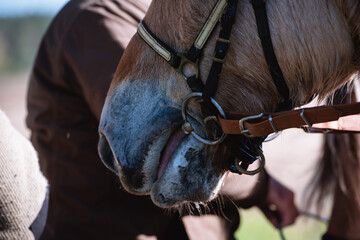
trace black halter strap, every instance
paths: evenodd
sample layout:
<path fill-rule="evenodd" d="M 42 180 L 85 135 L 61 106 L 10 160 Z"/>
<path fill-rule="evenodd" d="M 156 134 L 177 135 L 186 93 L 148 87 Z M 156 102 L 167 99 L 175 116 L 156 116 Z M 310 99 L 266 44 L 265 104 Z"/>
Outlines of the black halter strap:
<path fill-rule="evenodd" d="M 205 86 L 203 92 L 203 97 L 204 101 L 210 102 L 210 98 L 215 96 L 217 89 L 218 83 L 222 69 L 223 63 L 225 62 L 225 58 L 230 44 L 230 37 L 232 29 L 233 24 L 234 24 L 238 0 L 229 0 L 227 9 L 223 16 L 221 20 L 221 29 L 218 37 L 216 40 L 215 47 L 212 60 L 213 60 Z"/>
<path fill-rule="evenodd" d="M 276 111 L 292 110 L 292 103 L 289 97 L 289 89 L 287 85 L 281 69 L 277 60 L 274 50 L 271 38 L 268 20 L 266 8 L 266 0 L 252 0 L 251 2 L 254 10 L 257 26 L 258 32 L 261 42 L 263 51 L 270 73 L 278 91 L 282 97 L 281 101 L 279 103 Z"/>
<path fill-rule="evenodd" d="M 237 6 L 238 0 L 228 0 L 228 5 L 226 11 L 223 15 L 221 21 L 221 27 L 218 38 L 216 40 L 215 46 L 212 59 L 213 60 L 204 88 L 202 92 L 202 97 L 203 101 L 201 104 L 201 108 L 204 119 L 209 119 L 205 123 L 211 134 L 214 138 L 219 138 L 222 134 L 222 130 L 216 119 L 218 112 L 211 102 L 211 98 L 214 98 L 217 91 L 217 88 L 223 65 L 225 61 L 226 55 L 230 45 L 230 39 L 233 23 L 234 25 Z"/>
<path fill-rule="evenodd" d="M 151 37 L 150 39 L 158 43 L 157 45 L 158 47 L 162 47 L 163 52 L 157 51 L 155 48 L 154 50 L 169 63 L 169 65 L 175 68 L 179 67 L 181 60 L 181 58 L 176 51 L 155 35 L 150 29 L 144 20 L 142 20 L 140 24 L 144 31 Z M 138 33 L 141 35 L 140 31 L 138 29 Z M 153 46 L 149 44 L 149 45 L 153 47 Z M 167 52 L 168 54 L 165 53 Z"/>
<path fill-rule="evenodd" d="M 230 4 L 227 3 L 235 0 L 227 1 L 229 0 L 219 0 L 214 7 L 212 11 L 207 20 L 202 28 L 200 33 L 188 51 L 180 53 L 176 51 L 160 39 L 151 31 L 143 19 L 138 26 L 138 32 L 143 39 L 161 56 L 177 71 L 181 74 L 186 81 L 188 85 L 193 92 L 203 92 L 204 85 L 201 79 L 199 74 L 192 76 L 188 77 L 183 74 L 183 70 L 182 68 L 186 63 L 190 63 L 196 66 L 197 70 L 198 70 L 199 59 L 201 58 L 202 50 L 209 37 L 223 13 L 226 6 Z"/>

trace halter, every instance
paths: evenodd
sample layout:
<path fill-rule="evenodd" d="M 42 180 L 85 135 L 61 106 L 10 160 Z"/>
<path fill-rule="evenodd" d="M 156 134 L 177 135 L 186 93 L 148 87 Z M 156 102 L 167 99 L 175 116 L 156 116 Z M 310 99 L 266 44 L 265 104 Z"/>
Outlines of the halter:
<path fill-rule="evenodd" d="M 247 113 L 240 116 L 233 114 L 226 115 L 221 107 L 214 98 L 222 69 L 230 43 L 230 38 L 232 27 L 235 21 L 235 16 L 237 8 L 238 0 L 218 0 L 194 42 L 188 50 L 180 53 L 176 51 L 156 36 L 147 25 L 143 19 L 140 23 L 137 32 L 141 37 L 151 48 L 174 68 L 183 78 L 193 92 L 186 97 L 182 105 L 182 115 L 184 120 L 183 129 L 187 134 L 191 134 L 198 140 L 207 145 L 217 145 L 223 141 L 232 152 L 234 161 L 229 166 L 230 171 L 238 173 L 255 174 L 259 172 L 264 166 L 265 162 L 265 158 L 262 152 L 261 145 L 268 134 L 284 129 L 288 128 L 275 123 L 282 115 L 281 113 L 256 115 Z M 292 109 L 292 103 L 289 97 L 289 89 L 277 60 L 272 43 L 266 10 L 266 0 L 251 0 L 256 20 L 257 28 L 263 51 L 268 68 L 274 83 L 281 97 L 276 112 Z M 199 63 L 202 53 L 203 48 L 219 21 L 220 22 L 221 26 L 218 38 L 216 40 L 212 60 L 213 61 L 209 71 L 208 77 L 204 85 L 199 72 Z M 195 132 L 188 120 L 187 113 L 187 108 L 189 101 L 196 99 L 200 104 L 204 122 L 208 131 L 209 139 L 205 139 Z M 267 127 L 267 131 L 254 134 L 256 127 L 249 131 L 249 125 L 253 122 L 262 121 Z M 310 128 L 312 125 L 303 111 L 292 115 L 300 115 L 301 124 L 292 127 L 296 127 L 304 125 L 304 121 Z M 192 65 L 195 70 L 195 74 L 191 76 L 187 76 L 183 70 L 186 64 Z M 247 170 L 248 166 L 259 158 L 261 164 L 256 170 L 250 171 Z M 356 106 L 357 112 L 360 112 L 360 107 Z M 296 124 L 300 123 L 297 117 Z M 226 118 L 230 116 L 230 120 Z"/>
<path fill-rule="evenodd" d="M 233 151 L 235 162 L 229 166 L 231 171 L 239 173 L 254 174 L 260 171 L 264 166 L 265 162 L 265 158 L 260 147 L 265 137 L 253 138 L 246 138 L 233 135 L 227 137 L 227 134 L 223 132 L 219 124 L 217 115 L 221 114 L 222 119 L 226 119 L 226 115 L 219 104 L 213 98 L 216 93 L 219 80 L 222 68 L 230 43 L 230 38 L 232 27 L 235 21 L 235 16 L 237 8 L 238 0 L 219 0 L 214 7 L 196 39 L 190 48 L 186 51 L 179 53 L 174 50 L 155 35 L 149 28 L 143 19 L 138 26 L 138 33 L 147 44 L 173 67 L 185 80 L 193 93 L 187 96 L 182 105 L 182 115 L 185 122 L 182 127 L 186 133 L 191 134 L 198 140 L 208 145 L 215 145 L 221 143 L 226 139 L 225 144 Z M 283 99 L 280 101 L 278 109 L 286 109 L 291 108 L 291 103 L 289 99 L 289 91 L 278 63 L 272 45 L 266 12 L 266 0 L 253 0 L 252 3 L 254 10 L 259 34 L 271 75 L 278 90 Z M 219 35 L 216 41 L 212 59 L 213 61 L 206 81 L 204 85 L 200 77 L 199 68 L 199 62 L 203 47 L 221 18 L 221 27 Z M 191 126 L 187 119 L 187 105 L 191 99 L 195 99 L 200 100 L 202 113 L 211 139 L 206 139 L 197 134 Z M 184 72 L 184 65 L 189 64 L 194 65 L 195 73 L 193 76 L 187 76 Z M 258 159 L 260 160 L 260 165 L 255 171 L 247 171 L 248 166 Z"/>

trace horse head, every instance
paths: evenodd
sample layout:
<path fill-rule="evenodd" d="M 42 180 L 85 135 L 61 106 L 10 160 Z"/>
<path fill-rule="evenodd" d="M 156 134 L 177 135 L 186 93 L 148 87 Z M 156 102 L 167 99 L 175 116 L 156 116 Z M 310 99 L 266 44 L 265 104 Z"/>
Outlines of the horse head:
<path fill-rule="evenodd" d="M 191 91 L 184 78 L 148 45 L 140 35 L 136 34 L 130 42 L 120 62 L 109 91 L 102 113 L 99 129 L 100 136 L 99 153 L 104 163 L 119 176 L 122 184 L 127 191 L 141 195 L 150 194 L 155 204 L 164 207 L 176 206 L 186 202 L 198 202 L 209 201 L 217 195 L 228 170 L 229 150 L 222 144 L 213 146 L 204 144 L 191 135 L 183 132 L 182 103 Z M 293 107 L 299 106 L 305 103 L 315 94 L 322 98 L 347 81 L 350 75 L 359 70 L 360 6 L 357 0 L 331 1 L 295 1 L 281 0 L 279 1 L 267 1 L 267 13 L 273 48 L 287 84 Z M 281 98 L 273 81 L 265 60 L 252 5 L 249 1 L 239 0 L 236 14 L 236 18 L 230 39 L 231 43 L 224 63 L 214 99 L 225 112 L 238 111 L 258 113 L 275 111 Z M 144 20 L 155 35 L 178 52 L 182 52 L 190 48 L 207 20 L 217 1 L 201 1 L 179 0 L 175 1 L 153 0 Z M 217 25 L 204 46 L 199 65 L 199 74 L 205 83 L 212 61 L 213 50 L 219 30 Z M 195 100 L 186 106 L 186 114 L 193 129 L 202 136 L 207 136 L 206 126 L 203 122 L 201 110 Z M 191 75 L 195 70 L 191 65 L 184 65 L 183 74 Z"/>

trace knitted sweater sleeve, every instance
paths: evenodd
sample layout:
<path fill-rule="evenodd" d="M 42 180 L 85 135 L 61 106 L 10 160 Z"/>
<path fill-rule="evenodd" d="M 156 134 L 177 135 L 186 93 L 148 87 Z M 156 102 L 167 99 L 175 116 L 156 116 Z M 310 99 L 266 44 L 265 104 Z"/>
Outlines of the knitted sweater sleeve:
<path fill-rule="evenodd" d="M 37 216 L 43 204 L 46 195 L 47 181 L 40 171 L 37 155 L 31 143 L 13 127 L 4 112 L 0 110 L 0 200 L 0 239 L 34 239 L 34 235 L 29 228 Z"/>

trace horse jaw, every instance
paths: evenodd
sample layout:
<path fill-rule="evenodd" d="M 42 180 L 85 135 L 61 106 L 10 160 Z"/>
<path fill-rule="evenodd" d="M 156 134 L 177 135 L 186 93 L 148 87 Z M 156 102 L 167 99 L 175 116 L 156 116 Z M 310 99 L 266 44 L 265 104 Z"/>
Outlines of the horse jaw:
<path fill-rule="evenodd" d="M 208 158 L 208 147 L 199 142 L 190 135 L 184 137 L 170 158 L 166 168 L 158 179 L 158 171 L 161 157 L 161 153 L 172 133 L 182 122 L 180 106 L 169 99 L 156 80 L 137 80 L 124 82 L 112 90 L 106 99 L 101 118 L 99 129 L 100 136 L 99 147 L 100 156 L 105 165 L 118 175 L 124 188 L 133 194 L 144 195 L 150 194 L 154 203 L 161 207 L 172 207 L 187 202 L 202 202 L 211 200 L 216 196 L 222 182 L 223 174 L 215 170 L 212 159 Z"/>

